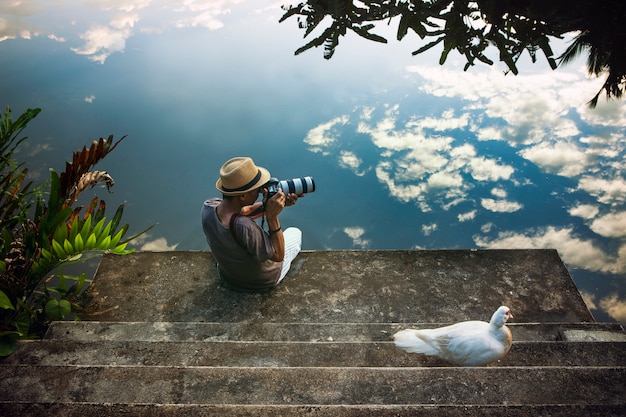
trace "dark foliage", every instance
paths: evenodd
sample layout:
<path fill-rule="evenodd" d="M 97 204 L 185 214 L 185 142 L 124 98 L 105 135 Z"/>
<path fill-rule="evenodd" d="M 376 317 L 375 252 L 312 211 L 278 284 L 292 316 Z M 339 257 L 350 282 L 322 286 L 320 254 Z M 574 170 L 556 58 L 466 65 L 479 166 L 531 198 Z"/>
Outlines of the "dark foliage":
<path fill-rule="evenodd" d="M 411 31 L 421 39 L 420 45 L 412 54 L 416 55 L 439 45 L 443 48 L 439 62 L 443 65 L 451 51 L 455 50 L 466 57 L 465 71 L 478 61 L 490 65 L 494 62 L 488 55 L 490 46 L 498 50 L 498 60 L 505 63 L 510 72 L 518 75 L 517 60 L 526 51 L 534 63 L 540 51 L 552 68 L 570 61 L 579 54 L 588 53 L 588 74 L 599 76 L 606 74 L 606 79 L 601 89 L 589 103 L 594 108 L 603 91 L 609 99 L 622 97 L 626 83 L 626 31 L 622 23 L 626 17 L 626 3 L 622 0 L 573 0 L 566 2 L 559 0 L 363 0 L 308 0 L 293 6 L 284 6 L 285 12 L 280 21 L 296 16 L 306 39 L 326 18 L 328 25 L 321 34 L 295 51 L 296 55 L 313 47 L 324 46 L 324 58 L 329 59 L 334 55 L 341 37 L 350 31 L 369 40 L 386 43 L 386 39 L 372 32 L 377 22 L 398 21 L 397 39 L 402 41 Z M 571 33 L 579 33 L 562 56 L 555 57 L 550 45 L 550 41 Z"/>

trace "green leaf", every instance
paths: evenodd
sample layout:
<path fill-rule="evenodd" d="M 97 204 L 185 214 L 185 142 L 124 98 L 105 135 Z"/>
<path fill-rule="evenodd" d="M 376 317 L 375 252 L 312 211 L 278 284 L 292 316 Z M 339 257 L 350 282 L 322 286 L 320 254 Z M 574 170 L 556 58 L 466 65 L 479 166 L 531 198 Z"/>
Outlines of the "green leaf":
<path fill-rule="evenodd" d="M 61 274 L 58 275 L 59 284 L 58 285 L 58 290 L 59 290 L 63 293 L 64 293 L 67 287 L 67 281 L 65 275 L 61 273 Z"/>
<path fill-rule="evenodd" d="M 0 308 L 14 310 L 14 307 L 11 302 L 9 298 L 4 292 L 0 290 Z"/>
<path fill-rule="evenodd" d="M 360 26 L 352 26 L 352 30 L 360 36 L 366 39 L 377 42 L 384 43 L 388 43 L 385 37 L 368 32 L 374 27 L 373 23 L 368 25 Z"/>
<path fill-rule="evenodd" d="M 96 247 L 100 248 L 101 244 L 105 237 L 110 237 L 112 222 L 113 221 L 109 221 L 102 232 L 98 235 L 97 240 Z"/>
<path fill-rule="evenodd" d="M 65 222 L 69 215 L 71 214 L 72 210 L 70 207 L 67 207 L 62 210 L 58 211 L 52 218 L 46 218 L 44 223 L 43 230 L 45 234 L 51 233 L 51 232 L 56 230 L 57 227 L 61 225 L 66 228 Z"/>
<path fill-rule="evenodd" d="M 0 336 L 0 356 L 8 356 L 12 354 L 17 348 L 17 332 L 9 332 L 11 333 L 4 334 Z"/>
<path fill-rule="evenodd" d="M 87 281 L 87 277 L 85 273 L 81 273 L 77 279 L 77 283 L 74 289 L 74 294 L 76 295 L 80 294 L 80 293 L 84 287 Z"/>
<path fill-rule="evenodd" d="M 99 237 L 103 227 L 106 220 L 105 216 L 104 218 L 103 216 L 96 224 L 93 228 L 92 233 L 94 236 L 95 234 L 96 239 Z"/>
<path fill-rule="evenodd" d="M 297 55 L 313 47 L 317 47 L 322 45 L 325 41 L 327 37 L 331 36 L 333 29 L 332 27 L 327 27 L 321 35 L 307 43 L 307 44 L 297 49 L 294 54 Z"/>
<path fill-rule="evenodd" d="M 482 54 L 478 54 L 477 57 L 480 61 L 484 63 L 489 65 L 493 65 L 493 61 Z"/>
<path fill-rule="evenodd" d="M 63 247 L 67 255 L 70 255 L 74 253 L 75 252 L 73 247 L 70 241 L 66 239 L 63 243 Z"/>
<path fill-rule="evenodd" d="M 67 254 L 61 245 L 55 240 L 53 240 L 52 243 L 52 248 L 56 255 L 59 259 L 65 259 L 67 256 Z"/>
<path fill-rule="evenodd" d="M 50 260 L 42 257 L 41 258 L 34 262 L 33 261 L 32 269 L 35 273 L 41 276 L 47 275 L 47 273 L 54 269 L 57 265 Z"/>
<path fill-rule="evenodd" d="M 156 226 L 158 224 L 154 224 L 152 225 L 140 232 L 130 237 L 126 238 L 125 238 L 123 242 L 129 242 L 133 240 L 146 233 Z"/>
<path fill-rule="evenodd" d="M 64 299 L 59 300 L 51 299 L 46 304 L 45 308 L 45 312 L 47 316 L 54 320 L 63 320 L 71 311 L 71 306 L 70 302 Z"/>
<path fill-rule="evenodd" d="M 115 247 L 112 251 L 113 254 L 123 255 L 126 254 L 131 253 L 131 251 L 126 251 L 125 249 L 128 243 L 124 243 Z"/>
<path fill-rule="evenodd" d="M 447 38 L 444 41 L 444 49 L 440 57 L 439 64 L 442 65 L 444 64 L 450 51 L 454 48 L 454 43 Z"/>
<path fill-rule="evenodd" d="M 110 247 L 115 247 L 118 243 L 127 230 L 129 226 L 130 225 L 126 224 L 115 234 L 111 240 Z"/>
<path fill-rule="evenodd" d="M 73 220 L 70 227 L 70 232 L 68 238 L 70 242 L 74 241 L 76 237 L 80 231 L 79 222 L 77 216 L 73 218 Z"/>
<path fill-rule="evenodd" d="M 76 252 L 82 252 L 84 249 L 84 243 L 81 234 L 77 234 L 74 241 L 74 248 Z"/>
<path fill-rule="evenodd" d="M 18 134 L 25 128 L 29 121 L 38 115 L 42 110 L 38 108 L 33 109 L 26 109 L 20 116 L 13 124 L 13 128 Z"/>
<path fill-rule="evenodd" d="M 86 241 L 84 245 L 85 250 L 91 250 L 95 248 L 97 239 L 95 234 L 90 234 Z"/>
<path fill-rule="evenodd" d="M 18 314 L 15 324 L 17 330 L 20 336 L 23 337 L 28 335 L 30 329 L 31 319 L 30 315 L 27 312 L 23 311 Z"/>
<path fill-rule="evenodd" d="M 77 253 L 67 258 L 67 261 L 70 262 L 75 262 L 82 258 L 82 253 Z"/>
<path fill-rule="evenodd" d="M 97 246 L 98 249 L 104 249 L 102 250 L 108 249 L 110 248 L 111 238 L 110 234 L 109 236 L 108 234 Z"/>
<path fill-rule="evenodd" d="M 423 20 L 416 16 L 411 16 L 411 22 L 410 27 L 416 32 L 421 39 L 423 39 L 429 34 L 427 30 L 423 24 L 433 27 L 437 27 L 437 25 L 429 23 L 426 19 L 428 18 L 423 18 Z"/>
<path fill-rule="evenodd" d="M 55 169 L 50 169 L 50 192 L 48 201 L 48 205 L 49 213 L 56 213 L 60 208 L 62 204 L 61 189 L 60 178 L 58 174 L 53 170 Z"/>
<path fill-rule="evenodd" d="M 59 242 L 63 242 L 67 237 L 67 227 L 65 223 L 61 223 L 56 227 L 53 238 L 57 241 Z"/>
<path fill-rule="evenodd" d="M 83 241 L 87 240 L 91 231 L 91 229 L 92 217 L 90 213 L 85 220 L 82 226 L 81 233 L 80 232 Z"/>
<path fill-rule="evenodd" d="M 441 37 L 436 40 L 431 42 L 424 46 L 423 46 L 417 50 L 412 52 L 412 55 L 417 55 L 424 52 L 429 49 L 433 47 L 442 41 L 443 41 L 444 37 Z"/>
<path fill-rule="evenodd" d="M 53 255 L 52 254 L 51 252 L 44 248 L 42 248 L 41 253 L 43 258 L 49 261 L 52 260 Z"/>
<path fill-rule="evenodd" d="M 111 228 L 111 232 L 114 233 L 117 229 L 122 217 L 124 209 L 124 204 L 121 204 L 116 211 L 116 212 L 111 222 L 112 223 Z"/>
<path fill-rule="evenodd" d="M 407 33 L 408 32 L 409 22 L 408 23 L 409 19 L 406 14 L 402 14 L 400 20 L 398 27 L 397 36 L 397 41 L 401 41 Z"/>

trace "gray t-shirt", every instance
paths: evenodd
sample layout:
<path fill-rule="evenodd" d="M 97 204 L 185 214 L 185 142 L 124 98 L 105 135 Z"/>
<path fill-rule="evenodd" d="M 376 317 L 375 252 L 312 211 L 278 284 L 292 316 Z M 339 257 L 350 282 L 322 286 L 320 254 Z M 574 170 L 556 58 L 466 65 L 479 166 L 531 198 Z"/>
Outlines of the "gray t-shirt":
<path fill-rule="evenodd" d="M 270 289 L 276 285 L 280 277 L 283 262 L 275 262 L 270 259 L 274 254 L 275 250 L 271 242 L 270 236 L 253 220 L 245 216 L 240 216 L 236 224 L 236 232 L 241 245 L 237 242 L 229 229 L 221 223 L 216 213 L 216 206 L 222 201 L 216 197 L 205 201 L 202 210 L 202 225 L 205 236 L 218 265 L 221 276 L 229 284 L 236 289 L 247 291 L 261 291 Z"/>

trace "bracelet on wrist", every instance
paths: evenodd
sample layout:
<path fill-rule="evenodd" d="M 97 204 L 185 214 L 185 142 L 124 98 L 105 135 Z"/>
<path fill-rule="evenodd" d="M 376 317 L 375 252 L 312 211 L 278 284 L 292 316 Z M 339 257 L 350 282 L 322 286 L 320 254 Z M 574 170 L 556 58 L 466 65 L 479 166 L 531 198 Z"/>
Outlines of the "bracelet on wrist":
<path fill-rule="evenodd" d="M 270 236 L 280 231 L 281 231 L 281 227 L 277 227 L 279 228 L 273 230 L 269 230 L 268 232 Z"/>

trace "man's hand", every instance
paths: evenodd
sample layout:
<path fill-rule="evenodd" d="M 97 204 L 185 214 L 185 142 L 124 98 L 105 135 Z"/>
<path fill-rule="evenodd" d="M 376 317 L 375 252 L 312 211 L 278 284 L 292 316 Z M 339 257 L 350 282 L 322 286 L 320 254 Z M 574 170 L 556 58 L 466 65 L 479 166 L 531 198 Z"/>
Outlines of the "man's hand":
<path fill-rule="evenodd" d="M 300 197 L 304 196 L 304 194 L 300 195 L 298 195 L 294 193 L 290 193 L 285 196 L 285 206 L 293 206 Z"/>
<path fill-rule="evenodd" d="M 277 219 L 282 210 L 285 206 L 286 201 L 286 197 L 282 190 L 279 188 L 275 195 L 268 199 L 265 204 L 265 214 L 268 221 L 271 219 Z M 264 198 L 267 198 L 267 190 L 264 190 Z"/>

